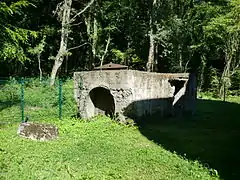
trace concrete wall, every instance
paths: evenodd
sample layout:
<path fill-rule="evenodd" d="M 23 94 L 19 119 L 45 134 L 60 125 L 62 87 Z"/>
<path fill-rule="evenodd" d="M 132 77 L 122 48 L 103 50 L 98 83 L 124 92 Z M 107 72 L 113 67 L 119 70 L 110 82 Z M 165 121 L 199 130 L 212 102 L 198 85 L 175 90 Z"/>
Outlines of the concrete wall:
<path fill-rule="evenodd" d="M 106 100 L 109 99 L 108 95 L 104 95 L 106 97 L 102 97 L 103 95 L 97 95 L 100 91 L 97 92 L 95 88 L 100 87 L 104 88 L 109 91 L 109 95 L 113 97 L 114 103 L 114 113 L 118 112 L 133 118 L 142 116 L 148 114 L 150 115 L 156 112 L 160 112 L 162 116 L 173 112 L 173 108 L 179 104 L 181 104 L 181 109 L 187 109 L 188 103 L 185 101 L 194 102 L 195 100 L 192 95 L 185 89 L 189 88 L 189 74 L 186 73 L 182 74 L 169 74 L 153 73 L 129 70 L 112 70 L 110 71 L 99 71 L 77 72 L 74 73 L 75 98 L 78 104 L 80 115 L 85 118 L 89 118 L 101 112 L 97 109 L 101 109 L 103 113 L 107 107 L 99 106 L 94 105 L 93 98 L 90 97 L 91 92 L 93 92 L 104 102 L 106 98 L 105 105 L 110 101 Z M 171 83 L 171 79 L 181 83 L 183 87 L 176 88 L 176 86 Z M 178 90 L 182 88 L 183 95 L 181 92 L 177 94 L 176 89 Z M 174 98 L 179 101 L 173 106 Z M 175 96 L 180 98 L 178 100 Z"/>

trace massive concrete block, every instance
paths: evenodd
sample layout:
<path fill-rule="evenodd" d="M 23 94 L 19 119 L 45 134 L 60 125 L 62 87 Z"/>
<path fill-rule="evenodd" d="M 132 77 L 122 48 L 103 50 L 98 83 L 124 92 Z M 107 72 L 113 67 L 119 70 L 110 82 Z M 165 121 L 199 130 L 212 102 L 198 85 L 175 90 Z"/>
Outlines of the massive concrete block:
<path fill-rule="evenodd" d="M 97 71 L 75 72 L 74 75 L 74 82 L 75 90 L 74 95 L 78 105 L 80 115 L 84 118 L 89 118 L 99 114 L 108 114 L 112 116 L 117 113 L 121 113 L 128 117 L 135 118 L 147 115 L 151 115 L 157 112 L 162 116 L 167 115 L 180 114 L 186 111 L 189 112 L 193 112 L 196 98 L 196 86 L 195 77 L 187 73 L 173 74 L 152 73 L 132 70 L 113 70 L 109 71 L 105 70 L 106 71 Z"/>

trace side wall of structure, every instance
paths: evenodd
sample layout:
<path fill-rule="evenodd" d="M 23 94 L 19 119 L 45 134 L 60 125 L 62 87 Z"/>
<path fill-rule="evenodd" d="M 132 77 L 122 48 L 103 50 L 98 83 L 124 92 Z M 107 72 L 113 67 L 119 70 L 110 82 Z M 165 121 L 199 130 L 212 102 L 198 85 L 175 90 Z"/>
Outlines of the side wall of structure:
<path fill-rule="evenodd" d="M 133 117 L 139 117 L 148 114 L 152 114 L 159 111 L 162 115 L 172 113 L 172 109 L 180 103 L 182 109 L 187 109 L 188 103 L 189 102 L 194 99 L 190 95 L 188 90 L 186 90 L 188 87 L 189 74 L 186 73 L 182 74 L 171 74 L 151 73 L 138 71 L 128 70 L 114 71 L 100 71 L 78 72 L 74 73 L 75 98 L 78 104 L 79 110 L 80 115 L 85 118 L 88 118 L 96 115 L 96 109 L 89 94 L 93 90 L 98 87 L 101 87 L 107 89 L 113 97 L 115 105 L 115 113 L 122 113 L 126 116 Z M 176 105 L 173 105 L 175 95 L 180 97 L 177 101 Z M 179 88 L 171 81 L 181 82 Z M 178 95 L 176 91 L 181 90 L 185 94 L 178 93 Z"/>

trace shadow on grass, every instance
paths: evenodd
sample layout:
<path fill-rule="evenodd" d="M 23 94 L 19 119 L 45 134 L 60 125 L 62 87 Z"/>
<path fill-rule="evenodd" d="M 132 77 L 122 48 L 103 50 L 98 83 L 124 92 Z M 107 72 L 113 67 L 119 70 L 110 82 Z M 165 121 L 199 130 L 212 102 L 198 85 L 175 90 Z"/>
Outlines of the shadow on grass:
<path fill-rule="evenodd" d="M 138 123 L 140 132 L 146 137 L 170 151 L 186 157 L 188 159 L 199 161 L 206 166 L 217 170 L 222 179 L 240 179 L 239 163 L 240 161 L 240 154 L 239 150 L 240 146 L 240 104 L 226 102 L 207 100 L 197 100 L 197 112 L 193 117 L 161 119 L 156 117 L 147 119 L 147 122 L 139 121 Z"/>
<path fill-rule="evenodd" d="M 4 101 L 0 100 L 0 111 L 5 110 L 3 109 L 10 108 L 11 107 L 19 104 L 19 108 L 20 106 L 20 100 L 8 101 Z"/>

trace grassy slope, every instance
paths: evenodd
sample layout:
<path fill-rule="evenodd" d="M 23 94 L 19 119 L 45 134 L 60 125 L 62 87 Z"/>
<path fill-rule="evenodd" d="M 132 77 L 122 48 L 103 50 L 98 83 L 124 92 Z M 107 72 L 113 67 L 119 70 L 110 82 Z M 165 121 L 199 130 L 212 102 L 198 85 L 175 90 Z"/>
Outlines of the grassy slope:
<path fill-rule="evenodd" d="M 57 121 L 51 122 L 58 126 L 60 130 L 60 136 L 58 140 L 50 142 L 37 142 L 20 138 L 16 134 L 17 125 L 10 125 L 2 127 L 0 135 L 1 142 L 0 151 L 0 168 L 1 170 L 0 179 L 72 179 L 90 178 L 97 179 L 117 179 L 121 178 L 126 179 L 212 179 L 207 169 L 203 168 L 196 162 L 190 162 L 181 158 L 176 154 L 168 152 L 161 147 L 150 141 L 141 134 L 137 128 L 120 125 L 105 118 L 99 118 L 95 121 L 91 122 L 85 122 L 77 120 L 69 120 L 65 119 L 61 122 Z"/>

